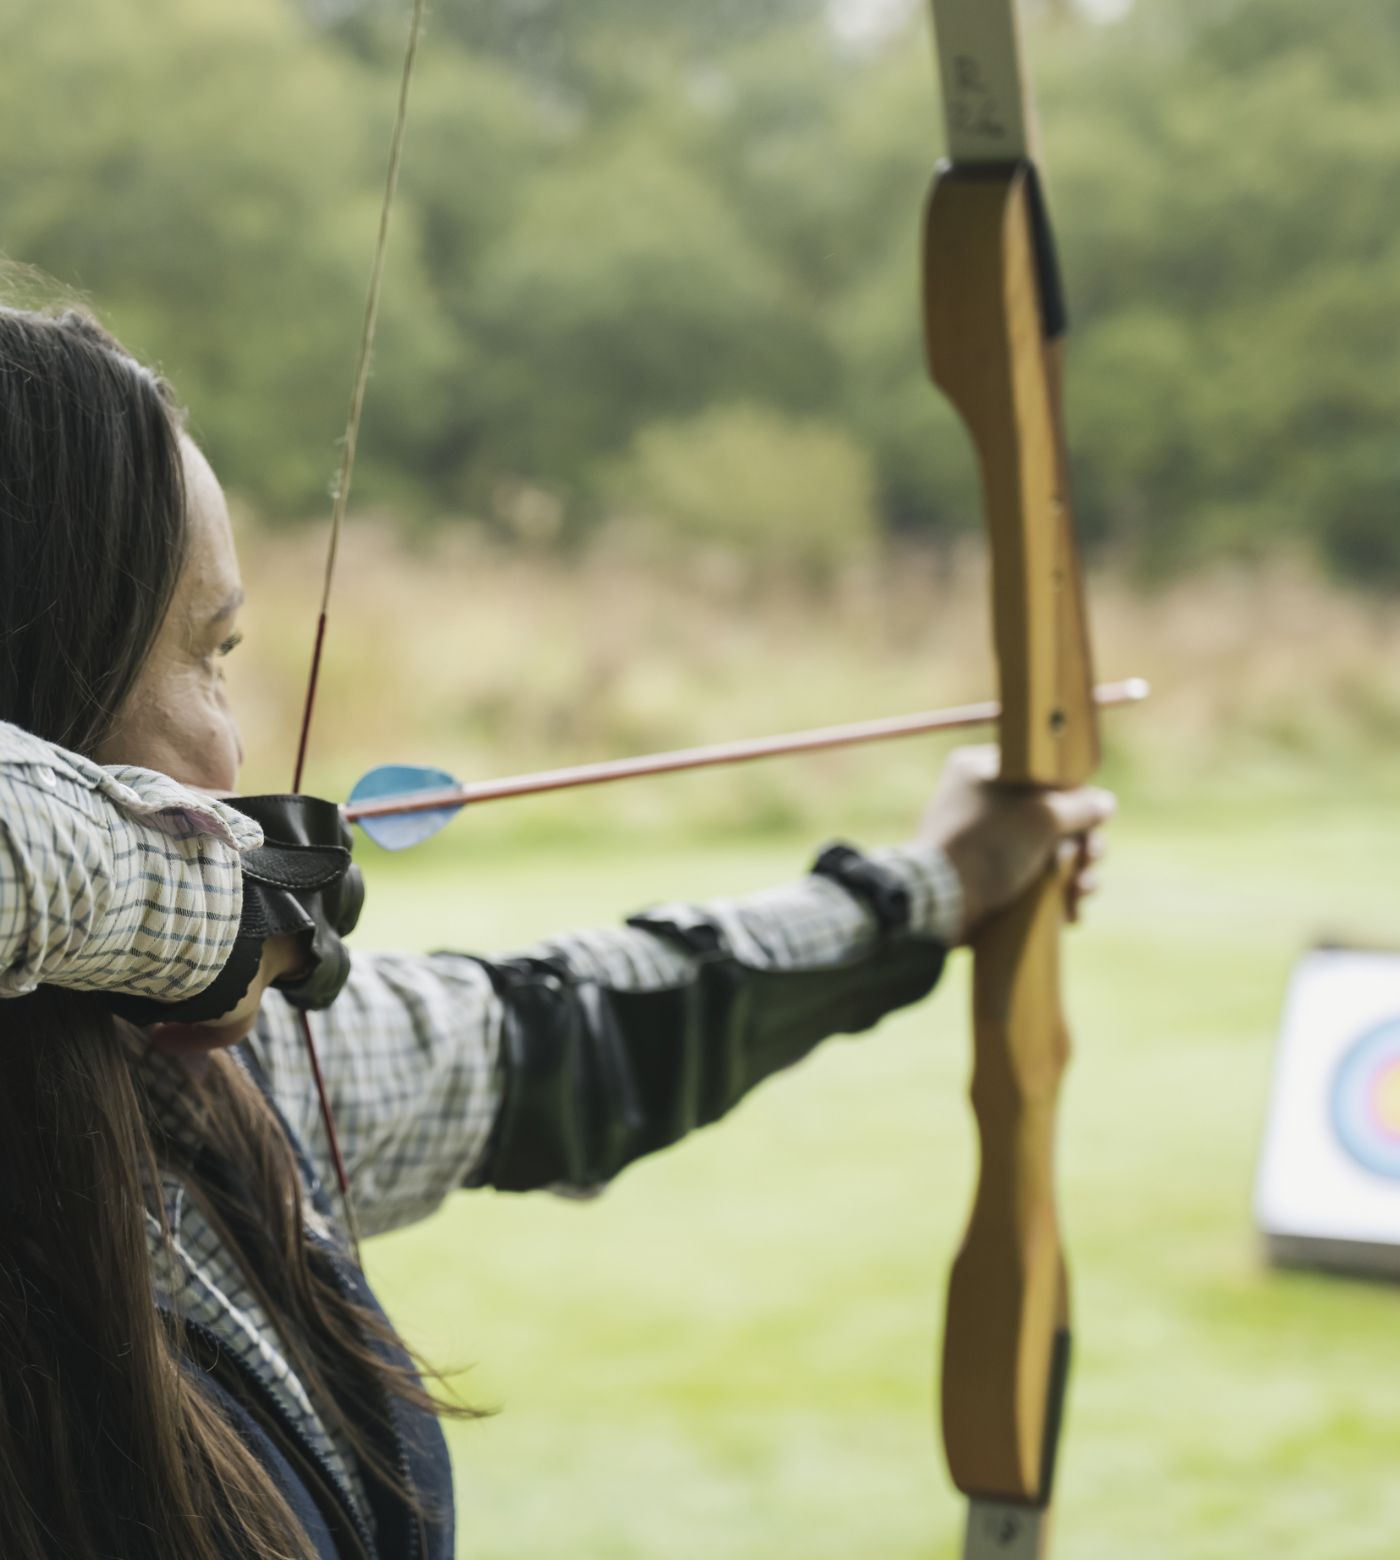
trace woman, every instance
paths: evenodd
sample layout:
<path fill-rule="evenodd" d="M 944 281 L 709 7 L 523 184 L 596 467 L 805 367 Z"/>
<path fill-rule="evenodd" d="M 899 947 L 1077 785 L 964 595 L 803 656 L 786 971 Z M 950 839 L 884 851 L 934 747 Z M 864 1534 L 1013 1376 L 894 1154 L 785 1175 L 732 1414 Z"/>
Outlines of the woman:
<path fill-rule="evenodd" d="M 203 933 L 189 905 L 102 960 L 51 959 L 47 985 L 0 1005 L 0 1554 L 6 1559 L 293 1560 L 449 1560 L 453 1550 L 450 1477 L 435 1405 L 349 1255 L 324 1194 L 324 1150 L 289 997 L 308 1003 L 307 936 L 263 937 L 220 1019 L 139 1027 L 113 1014 L 113 990 L 166 994 Z M 592 1185 L 723 1113 L 749 1088 L 835 1031 L 860 1029 L 932 988 L 948 946 L 1042 871 L 1056 845 L 1107 820 L 1112 800 L 1095 791 L 1013 799 L 988 786 L 982 757 L 954 765 L 917 842 L 866 855 L 834 847 L 805 882 L 736 902 L 665 906 L 612 931 L 562 937 L 515 958 L 360 956 L 321 1024 L 327 1075 L 365 1231 L 396 1228 L 428 1213 L 456 1186 Z M 161 383 L 87 319 L 0 312 L 0 720 L 80 756 L 54 755 L 59 792 L 94 787 L 92 764 L 155 771 L 202 790 L 234 792 L 241 752 L 219 665 L 236 644 L 241 587 L 221 491 Z M 60 860 L 47 885 L 20 818 L 1 818 L 28 904 L 90 947 L 104 909 L 73 893 L 83 862 Z M 115 873 L 167 877 L 158 855 L 128 852 Z"/>

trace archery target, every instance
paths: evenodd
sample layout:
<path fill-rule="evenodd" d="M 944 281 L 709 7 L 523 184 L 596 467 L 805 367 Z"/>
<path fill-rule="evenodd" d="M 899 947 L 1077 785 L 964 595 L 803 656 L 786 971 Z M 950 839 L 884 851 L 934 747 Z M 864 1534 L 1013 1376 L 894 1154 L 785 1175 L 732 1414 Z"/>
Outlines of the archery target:
<path fill-rule="evenodd" d="M 1332 1123 L 1341 1147 L 1360 1165 L 1379 1176 L 1400 1181 L 1400 1018 L 1389 1019 L 1363 1034 L 1341 1057 L 1333 1081 L 1331 1104 Z"/>
<path fill-rule="evenodd" d="M 1256 1216 L 1272 1256 L 1279 1261 L 1400 1273 L 1400 954 L 1325 948 L 1309 953 L 1296 967 L 1287 995 L 1256 1193 Z"/>

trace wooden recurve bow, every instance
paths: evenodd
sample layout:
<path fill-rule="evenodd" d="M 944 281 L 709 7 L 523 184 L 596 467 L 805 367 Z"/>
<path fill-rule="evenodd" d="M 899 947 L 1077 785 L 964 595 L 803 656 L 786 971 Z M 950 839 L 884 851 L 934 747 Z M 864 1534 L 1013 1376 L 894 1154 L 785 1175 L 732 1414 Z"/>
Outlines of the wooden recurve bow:
<path fill-rule="evenodd" d="M 965 420 L 980 457 L 992 562 L 993 613 L 1001 695 L 1001 782 L 1011 785 L 1064 786 L 1084 782 L 1097 765 L 1097 734 L 1086 626 L 1069 507 L 1060 393 L 1064 316 L 1051 237 L 1033 156 L 1032 117 L 1022 74 L 1015 0 L 933 0 L 948 128 L 949 162 L 939 173 L 927 211 L 924 280 L 929 370 Z M 1058 997 L 1063 883 L 1053 869 L 974 940 L 974 1103 L 981 1143 L 981 1169 L 969 1227 L 949 1284 L 943 1377 L 943 1431 L 953 1480 L 971 1499 L 965 1560 L 1039 1560 L 1047 1554 L 1049 1500 L 1068 1359 L 1067 1287 L 1053 1189 L 1053 1115 L 1069 1044 Z M 426 0 L 415 0 L 329 544 L 320 618 L 299 743 L 296 789 L 304 762 L 340 529 L 348 498 L 410 83 Z M 352 1231 L 348 1179 L 336 1148 L 329 1104 L 322 1089 L 322 1108 Z"/>
<path fill-rule="evenodd" d="M 929 372 L 965 422 L 980 463 L 991 563 L 993 625 L 1001 693 L 1000 782 L 1012 786 L 1063 787 L 1086 782 L 1098 764 L 1098 742 L 1087 626 L 1071 516 L 1061 396 L 1064 309 L 1035 151 L 1032 107 L 1023 70 L 1016 0 L 932 0 L 949 147 L 927 205 L 924 248 L 924 311 Z M 971 1216 L 950 1280 L 943 1353 L 942 1410 L 944 1441 L 953 1481 L 971 1500 L 963 1560 L 1039 1560 L 1048 1554 L 1050 1497 L 1069 1360 L 1068 1284 L 1055 1198 L 1053 1156 L 1058 1089 L 1069 1051 L 1059 974 L 1064 898 L 1060 871 L 1054 868 L 976 934 L 973 943 L 974 1062 L 971 1093 L 980 1142 L 980 1167 Z"/>

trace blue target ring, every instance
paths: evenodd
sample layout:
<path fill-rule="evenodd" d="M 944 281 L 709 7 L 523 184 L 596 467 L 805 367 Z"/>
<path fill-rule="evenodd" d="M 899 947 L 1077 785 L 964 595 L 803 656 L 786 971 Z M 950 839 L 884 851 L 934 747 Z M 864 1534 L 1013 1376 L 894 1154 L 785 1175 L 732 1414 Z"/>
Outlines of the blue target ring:
<path fill-rule="evenodd" d="M 1367 1170 L 1386 1179 L 1400 1180 L 1400 1018 L 1392 1018 L 1364 1033 L 1345 1054 L 1335 1071 L 1331 1094 L 1331 1119 L 1337 1138 L 1348 1154 Z"/>

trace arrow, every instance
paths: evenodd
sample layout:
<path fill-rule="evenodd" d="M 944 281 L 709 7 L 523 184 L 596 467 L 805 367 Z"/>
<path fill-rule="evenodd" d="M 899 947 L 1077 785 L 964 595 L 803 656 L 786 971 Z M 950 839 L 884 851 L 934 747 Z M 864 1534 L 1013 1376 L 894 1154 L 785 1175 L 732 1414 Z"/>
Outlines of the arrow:
<path fill-rule="evenodd" d="M 998 702 L 988 701 L 945 709 L 572 766 L 465 784 L 438 769 L 404 765 L 380 765 L 363 776 L 352 790 L 343 814 L 385 849 L 401 850 L 432 836 L 457 812 L 469 805 L 664 774 L 745 763 L 768 758 L 862 745 L 909 736 L 971 728 L 996 722 L 1002 713 Z M 1100 708 L 1143 702 L 1151 691 L 1145 679 L 1135 678 L 1098 685 L 1093 695 Z"/>

